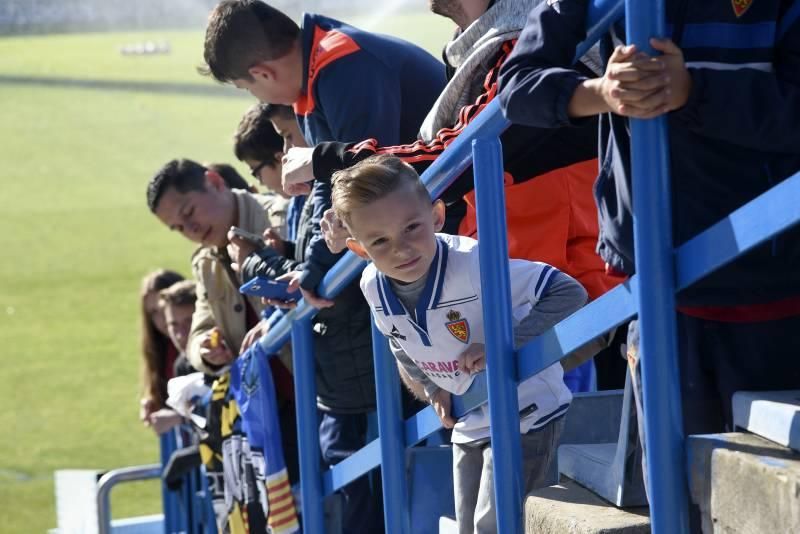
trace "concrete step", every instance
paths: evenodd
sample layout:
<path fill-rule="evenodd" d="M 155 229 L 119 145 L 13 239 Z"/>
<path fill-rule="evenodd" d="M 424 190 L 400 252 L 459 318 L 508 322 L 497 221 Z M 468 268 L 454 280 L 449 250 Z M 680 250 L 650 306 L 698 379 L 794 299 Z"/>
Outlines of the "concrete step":
<path fill-rule="evenodd" d="M 734 424 L 739 428 L 758 435 L 782 445 L 800 452 L 800 390 L 793 391 L 753 392 L 736 392 L 733 397 L 733 406 Z"/>
<path fill-rule="evenodd" d="M 442 516 L 439 520 L 439 527 L 438 534 L 459 534 L 458 530 L 458 526 L 455 518 L 448 516 Z"/>
<path fill-rule="evenodd" d="M 687 443 L 691 497 L 701 510 L 704 534 L 727 534 L 800 533 L 800 455 L 789 449 L 755 435 L 742 433 L 689 436 Z"/>
<path fill-rule="evenodd" d="M 641 466 L 641 449 L 639 445 L 635 409 L 630 381 L 629 377 L 624 392 L 616 408 L 616 427 L 601 439 L 596 441 L 582 440 L 571 441 L 579 436 L 571 435 L 563 436 L 558 451 L 558 468 L 560 473 L 578 482 L 585 487 L 590 489 L 609 502 L 620 507 L 647 506 Z M 602 421 L 611 417 L 597 413 L 593 418 L 591 412 L 587 408 L 585 414 L 581 414 L 580 421 L 575 420 L 571 409 L 567 416 L 567 425 L 587 429 L 597 426 L 606 426 Z"/>
<path fill-rule="evenodd" d="M 650 534 L 650 523 L 647 508 L 638 508 L 620 509 L 599 498 L 591 491 L 568 479 L 564 479 L 561 484 L 534 491 L 526 497 L 524 504 L 524 522 L 526 534 Z"/>

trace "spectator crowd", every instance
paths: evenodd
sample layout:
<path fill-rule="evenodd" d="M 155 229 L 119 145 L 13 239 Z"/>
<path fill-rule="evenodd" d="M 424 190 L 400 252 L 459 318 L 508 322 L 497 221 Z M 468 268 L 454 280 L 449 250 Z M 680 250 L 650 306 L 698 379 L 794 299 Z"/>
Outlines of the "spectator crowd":
<path fill-rule="evenodd" d="M 375 383 L 371 334 L 372 321 L 388 341 L 404 386 L 403 403 L 407 416 L 431 404 L 452 444 L 456 517 L 460 532 L 497 533 L 488 409 L 481 406 L 456 419 L 451 413 L 452 395 L 463 394 L 486 365 L 473 172 L 467 168 L 439 198 L 431 199 L 419 176 L 495 98 L 512 124 L 501 136 L 515 340 L 518 348 L 635 273 L 629 119 L 667 118 L 669 132 L 672 212 L 674 245 L 679 246 L 800 169 L 800 12 L 791 0 L 728 3 L 666 2 L 668 34 L 653 36 L 648 51 L 626 44 L 624 20 L 617 22 L 587 54 L 574 61 L 578 45 L 585 39 L 589 0 L 430 0 L 431 11 L 453 21 L 457 29 L 438 60 L 412 43 L 364 31 L 324 15 L 305 13 L 299 23 L 261 0 L 222 0 L 210 13 L 205 37 L 203 74 L 251 93 L 257 102 L 244 112 L 233 137 L 233 156 L 252 171 L 252 186 L 231 166 L 174 158 L 156 170 L 146 186 L 147 207 L 164 226 L 198 245 L 190 260 L 192 280 L 165 269 L 148 274 L 142 282 L 142 422 L 160 434 L 191 421 L 199 458 L 205 463 L 219 531 L 295 532 L 303 521 L 292 488 L 299 480 L 291 345 L 266 355 L 257 343 L 300 298 L 318 310 L 312 322 L 321 463 L 332 467 L 374 438 Z M 800 363 L 790 354 L 800 343 L 800 229 L 789 229 L 677 294 L 678 359 L 685 434 L 722 432 L 732 429 L 731 395 L 738 390 L 792 389 L 800 383 Z M 638 325 L 635 320 L 518 384 L 525 492 L 558 482 L 548 478 L 573 393 L 623 388 L 629 372 L 641 425 L 642 401 Z M 365 475 L 341 489 L 343 532 L 383 532 L 380 479 Z M 348 249 L 371 262 L 360 277 L 331 299 L 319 295 L 320 281 Z M 185 406 L 188 397 L 203 413 L 204 424 L 197 424 Z M 700 532 L 699 511 L 691 507 L 691 531 Z"/>

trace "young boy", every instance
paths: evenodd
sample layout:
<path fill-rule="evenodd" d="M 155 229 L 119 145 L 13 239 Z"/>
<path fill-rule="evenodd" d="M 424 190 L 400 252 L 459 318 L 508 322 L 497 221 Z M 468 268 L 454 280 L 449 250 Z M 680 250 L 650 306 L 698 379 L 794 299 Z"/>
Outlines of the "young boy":
<path fill-rule="evenodd" d="M 163 307 L 169 337 L 179 352 L 175 365 L 175 376 L 186 374 L 194 372 L 194 368 L 189 364 L 185 354 L 194 311 L 197 298 L 196 291 L 196 282 L 192 280 L 185 280 L 172 285 L 159 293 L 160 303 Z"/>
<path fill-rule="evenodd" d="M 275 129 L 266 112 L 267 104 L 257 104 L 250 107 L 245 113 L 239 123 L 233 137 L 234 145 L 234 153 L 237 159 L 247 165 L 250 169 L 252 176 L 272 193 L 288 198 L 284 192 L 281 183 L 281 161 L 284 150 L 284 140 Z"/>
<path fill-rule="evenodd" d="M 174 365 L 174 371 L 173 376 L 181 376 L 194 372 L 194 368 L 189 364 L 185 354 L 192 317 L 195 307 L 196 297 L 195 282 L 191 280 L 183 280 L 159 292 L 159 306 L 163 309 L 169 338 L 179 353 Z M 171 408 L 162 408 L 148 415 L 146 423 L 158 434 L 162 434 L 181 423 L 183 418 Z"/>
<path fill-rule="evenodd" d="M 234 152 L 236 157 L 250 167 L 252 175 L 263 185 L 276 194 L 288 198 L 282 186 L 281 180 L 283 155 L 291 147 L 305 147 L 306 143 L 300 131 L 294 111 L 288 106 L 265 104 L 256 104 L 247 111 L 241 120 L 234 135 Z M 307 197 L 300 195 L 292 197 L 289 201 L 286 213 L 286 241 L 295 241 L 300 214 Z M 264 236 L 269 239 L 275 236 Z"/>
<path fill-rule="evenodd" d="M 389 340 L 405 383 L 415 394 L 431 403 L 445 427 L 452 428 L 456 511 L 460 532 L 496 532 L 488 406 L 475 409 L 457 421 L 450 415 L 451 394 L 463 394 L 471 385 L 474 374 L 485 369 L 478 243 L 470 238 L 435 233 L 444 225 L 444 204 L 439 200 L 432 204 L 427 191 L 412 167 L 392 156 L 374 156 L 335 175 L 332 194 L 334 210 L 352 234 L 347 246 L 360 256 L 373 262 L 362 274 L 361 289 L 371 307 L 377 326 Z M 555 364 L 519 384 L 519 399 L 525 486 L 526 491 L 552 483 L 546 477 L 572 396 L 564 383 L 561 364 Z M 588 295 L 578 282 L 547 264 L 512 259 L 510 263 L 516 346 L 520 346 L 581 307 Z"/>

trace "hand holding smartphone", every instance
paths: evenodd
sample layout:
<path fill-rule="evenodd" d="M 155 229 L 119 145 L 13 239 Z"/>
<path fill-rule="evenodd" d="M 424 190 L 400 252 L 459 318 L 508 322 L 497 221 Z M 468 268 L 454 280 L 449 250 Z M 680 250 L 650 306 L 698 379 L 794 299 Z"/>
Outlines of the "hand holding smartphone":
<path fill-rule="evenodd" d="M 300 297 L 300 291 L 288 292 L 289 283 L 285 282 L 281 282 L 268 278 L 259 276 L 252 279 L 240 287 L 239 291 L 244 294 L 258 296 L 270 299 L 285 301 L 297 301 Z"/>

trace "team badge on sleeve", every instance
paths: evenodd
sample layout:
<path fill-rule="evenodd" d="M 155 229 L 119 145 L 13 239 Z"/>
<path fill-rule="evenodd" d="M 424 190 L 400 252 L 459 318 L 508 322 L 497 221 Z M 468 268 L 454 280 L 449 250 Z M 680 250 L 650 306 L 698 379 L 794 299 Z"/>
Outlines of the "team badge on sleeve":
<path fill-rule="evenodd" d="M 470 337 L 470 330 L 468 321 L 464 318 L 461 318 L 461 314 L 455 310 L 451 310 L 446 314 L 449 321 L 445 325 L 448 330 L 455 338 L 463 343 L 468 344 Z"/>
<path fill-rule="evenodd" d="M 731 0 L 733 9 L 735 14 L 738 19 L 740 17 L 749 9 L 753 2 L 753 0 Z"/>

